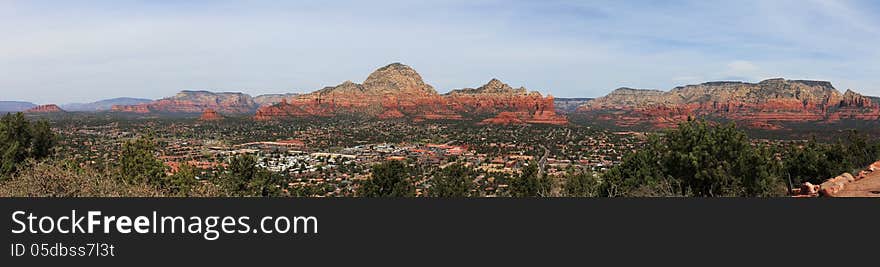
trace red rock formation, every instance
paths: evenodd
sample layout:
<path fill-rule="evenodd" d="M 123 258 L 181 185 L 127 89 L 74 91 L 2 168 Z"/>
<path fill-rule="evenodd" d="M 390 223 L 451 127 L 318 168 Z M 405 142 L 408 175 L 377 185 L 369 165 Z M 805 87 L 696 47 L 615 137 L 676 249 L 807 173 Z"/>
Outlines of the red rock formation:
<path fill-rule="evenodd" d="M 522 87 L 515 89 L 496 79 L 492 79 L 486 84 L 476 89 L 467 88 L 451 91 L 445 97 L 453 111 L 463 114 L 472 115 L 495 114 L 493 118 L 485 119 L 481 123 L 487 124 L 522 124 L 526 123 L 539 124 L 552 124 L 561 125 L 567 123 L 567 119 L 563 116 L 556 114 L 554 101 L 552 96 L 544 98 L 539 92 L 530 92 Z"/>
<path fill-rule="evenodd" d="M 224 116 L 222 116 L 214 110 L 209 108 L 210 109 L 205 109 L 205 111 L 201 115 L 199 120 L 204 121 L 215 121 L 222 120 Z"/>
<path fill-rule="evenodd" d="M 564 124 L 568 121 L 562 116 L 556 114 L 552 97 L 545 98 L 536 92 L 527 92 L 525 88 L 513 89 L 495 79 L 480 88 L 455 90 L 445 95 L 440 95 L 429 85 L 424 83 L 420 75 L 410 67 L 399 63 L 394 63 L 377 70 L 370 75 L 362 85 L 348 81 L 337 86 L 324 88 L 315 92 L 298 96 L 274 105 L 259 108 L 254 118 L 258 120 L 269 120 L 296 117 L 329 116 L 353 114 L 381 119 L 410 119 L 414 121 L 437 120 L 460 120 L 466 117 L 498 117 L 493 120 L 485 120 L 484 123 L 531 123 Z"/>
<path fill-rule="evenodd" d="M 668 92 L 623 88 L 616 90 L 607 96 L 595 99 L 584 104 L 577 111 L 600 120 L 612 121 L 619 126 L 629 126 L 647 124 L 659 127 L 672 127 L 691 117 L 714 117 L 737 121 L 744 125 L 755 128 L 772 129 L 781 129 L 779 123 L 790 122 L 823 121 L 834 121 L 843 119 L 875 120 L 880 119 L 880 106 L 869 98 L 850 91 L 842 95 L 828 82 L 770 79 L 756 84 L 737 82 L 714 82 L 675 88 Z"/>
<path fill-rule="evenodd" d="M 63 110 L 58 106 L 54 104 L 48 104 L 46 105 L 42 105 L 31 108 L 25 111 L 25 113 L 53 113 L 66 112 Z"/>
<path fill-rule="evenodd" d="M 442 108 L 442 99 L 430 85 L 425 84 L 419 74 L 409 67 L 399 63 L 394 63 L 379 69 L 369 75 L 363 84 L 359 84 L 347 81 L 337 86 L 324 88 L 308 94 L 300 95 L 274 105 L 261 107 L 257 112 L 255 119 L 260 120 L 281 119 L 293 117 L 330 116 L 352 114 L 387 119 L 400 118 L 419 115 L 422 111 L 434 108 Z"/>

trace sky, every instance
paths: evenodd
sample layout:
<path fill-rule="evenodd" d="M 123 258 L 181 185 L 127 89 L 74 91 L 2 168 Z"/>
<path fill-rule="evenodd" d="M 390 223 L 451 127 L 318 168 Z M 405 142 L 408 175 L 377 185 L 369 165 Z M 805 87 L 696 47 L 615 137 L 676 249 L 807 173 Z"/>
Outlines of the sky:
<path fill-rule="evenodd" d="M 480 86 L 492 78 L 558 97 L 598 97 L 618 87 L 645 88 L 667 90 L 676 86 L 721 80 L 757 81 L 777 77 L 831 81 L 839 90 L 852 89 L 868 95 L 880 95 L 880 14 L 879 1 L 785 0 L 741 0 L 737 1 L 687 0 L 653 1 L 502 1 L 480 0 L 414 1 L 250 1 L 196 0 L 18 1 L 0 0 L 0 100 L 23 100 L 39 104 L 85 102 L 116 97 L 163 98 L 185 89 L 244 92 L 250 94 L 308 92 L 347 81 L 362 82 L 374 69 L 397 61 L 411 66 L 441 93 L 458 88 Z"/>

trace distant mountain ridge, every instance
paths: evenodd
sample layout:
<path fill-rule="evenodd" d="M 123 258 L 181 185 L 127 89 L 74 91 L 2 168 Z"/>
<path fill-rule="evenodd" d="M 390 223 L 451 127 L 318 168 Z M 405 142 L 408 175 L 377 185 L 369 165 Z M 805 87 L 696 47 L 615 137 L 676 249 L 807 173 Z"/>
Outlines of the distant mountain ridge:
<path fill-rule="evenodd" d="M 880 120 L 880 104 L 871 97 L 867 97 L 850 90 L 842 94 L 828 81 L 788 80 L 777 78 L 754 83 L 721 81 L 676 87 L 669 91 L 622 88 L 617 89 L 605 96 L 589 101 L 578 108 L 579 113 L 587 114 L 599 120 L 611 121 L 620 126 L 628 126 L 646 124 L 661 127 L 670 127 L 690 117 L 716 117 L 740 122 L 745 125 L 756 128 L 775 129 L 781 128 L 779 122 L 831 122 L 843 119 L 864 120 Z"/>
<path fill-rule="evenodd" d="M 567 98 L 555 97 L 554 100 L 555 107 L 557 112 L 564 113 L 571 113 L 576 112 L 579 107 L 594 98 Z"/>
<path fill-rule="evenodd" d="M 204 90 L 183 90 L 173 96 L 153 101 L 131 104 L 122 104 L 112 105 L 110 110 L 115 112 L 134 113 L 174 113 L 193 114 L 202 113 L 208 110 L 215 113 L 232 114 L 252 114 L 261 106 L 274 104 L 279 102 L 284 98 L 297 96 L 297 93 L 279 94 L 268 94 L 255 97 L 239 92 L 215 92 Z"/>
<path fill-rule="evenodd" d="M 300 95 L 299 93 L 286 93 L 284 94 L 267 94 L 259 95 L 253 98 L 255 103 L 260 106 L 273 105 L 271 104 L 281 103 L 282 99 L 291 98 Z"/>
<path fill-rule="evenodd" d="M 91 112 L 102 111 L 106 111 L 111 110 L 112 106 L 117 105 L 134 105 L 146 103 L 153 101 L 150 99 L 122 97 L 109 99 L 101 100 L 89 103 L 74 103 L 64 104 L 60 106 L 63 109 L 69 111 Z"/>
<path fill-rule="evenodd" d="M 20 101 L 0 101 L 0 113 L 17 112 L 22 112 L 29 109 L 38 106 L 35 104 L 30 102 Z"/>

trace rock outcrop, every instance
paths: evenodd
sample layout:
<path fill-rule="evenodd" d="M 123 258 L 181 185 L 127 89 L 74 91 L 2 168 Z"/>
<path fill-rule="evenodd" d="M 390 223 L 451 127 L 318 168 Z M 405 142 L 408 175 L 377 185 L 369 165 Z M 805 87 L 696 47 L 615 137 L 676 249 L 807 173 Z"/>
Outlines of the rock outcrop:
<path fill-rule="evenodd" d="M 497 79 L 492 79 L 487 84 L 475 89 L 469 88 L 454 90 L 445 95 L 449 104 L 455 112 L 473 116 L 494 115 L 481 121 L 486 124 L 520 124 L 524 123 L 539 124 L 553 124 L 560 125 L 568 123 L 566 118 L 556 114 L 555 104 L 552 96 L 544 97 L 538 92 L 529 92 L 526 88 L 522 87 L 515 89 Z"/>
<path fill-rule="evenodd" d="M 66 112 L 58 106 L 54 104 L 48 104 L 46 105 L 42 105 L 31 108 L 25 111 L 25 113 L 57 113 Z"/>
<path fill-rule="evenodd" d="M 199 120 L 204 121 L 218 121 L 224 119 L 222 118 L 224 117 L 214 110 L 209 108 L 210 109 L 205 109 L 201 116 L 200 116 Z"/>
<path fill-rule="evenodd" d="M 362 84 L 347 81 L 334 87 L 327 87 L 311 93 L 297 96 L 274 105 L 259 107 L 254 118 L 258 120 L 270 120 L 300 117 L 351 115 L 362 116 L 379 119 L 408 119 L 414 121 L 437 120 L 460 120 L 470 118 L 483 118 L 483 123 L 531 123 L 564 124 L 568 122 L 565 118 L 556 114 L 552 97 L 543 98 L 538 92 L 529 92 L 524 88 L 514 89 L 496 79 L 476 89 L 459 89 L 444 95 L 439 95 L 433 87 L 425 83 L 417 72 L 408 66 L 398 63 L 394 63 L 374 71 Z"/>
<path fill-rule="evenodd" d="M 739 122 L 744 125 L 756 128 L 777 129 L 782 127 L 779 122 L 800 122 L 833 121 L 843 119 L 880 120 L 880 106 L 872 99 L 851 91 L 842 94 L 833 87 L 830 82 L 797 80 L 770 79 L 757 83 L 731 82 L 713 82 L 677 87 L 667 92 L 651 90 L 620 88 L 607 95 L 588 102 L 581 106 L 578 111 L 600 120 L 612 121 L 619 126 L 629 126 L 645 124 L 661 127 L 674 127 L 678 123 L 692 117 L 715 117 Z"/>
<path fill-rule="evenodd" d="M 843 174 L 825 181 L 818 187 L 820 187 L 819 192 L 822 196 L 833 197 L 843 190 L 848 183 L 855 181 L 855 178 L 851 174 L 847 173 L 843 173 Z"/>

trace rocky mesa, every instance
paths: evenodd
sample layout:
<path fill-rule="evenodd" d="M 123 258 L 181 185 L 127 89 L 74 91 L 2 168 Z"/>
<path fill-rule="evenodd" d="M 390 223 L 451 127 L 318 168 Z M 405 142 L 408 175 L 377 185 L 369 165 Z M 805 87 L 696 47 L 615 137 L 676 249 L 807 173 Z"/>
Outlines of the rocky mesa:
<path fill-rule="evenodd" d="M 24 112 L 26 113 L 59 113 L 66 112 L 58 106 L 54 104 L 48 104 L 46 105 L 40 105 L 29 109 Z"/>
<path fill-rule="evenodd" d="M 710 82 L 696 85 L 680 86 L 668 91 L 622 88 L 615 90 L 606 96 L 591 100 L 578 108 L 578 112 L 594 119 L 613 122 L 619 126 L 650 125 L 657 127 L 674 127 L 678 123 L 692 117 L 712 117 L 735 121 L 743 125 L 755 128 L 779 129 L 784 122 L 831 122 L 843 119 L 868 120 L 880 120 L 880 105 L 872 99 L 850 90 L 842 94 L 832 86 L 831 82 L 821 81 L 770 79 L 757 83 L 735 82 Z"/>

